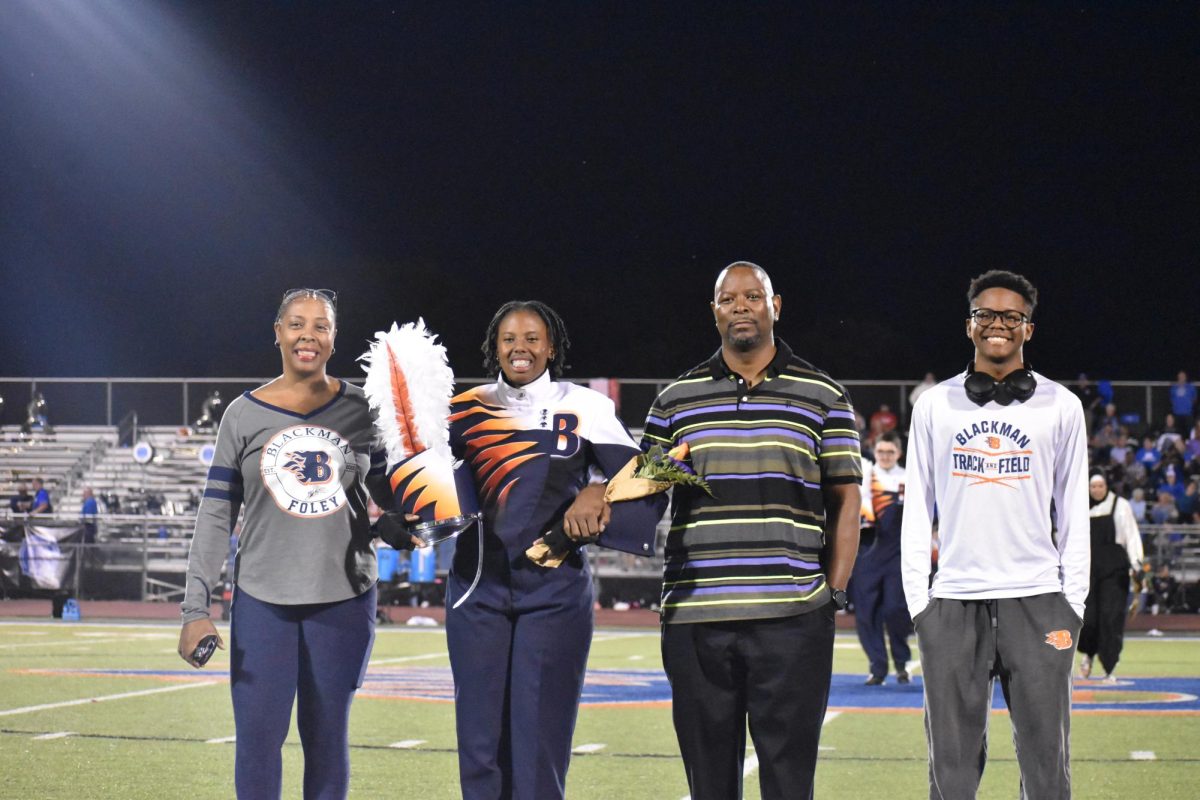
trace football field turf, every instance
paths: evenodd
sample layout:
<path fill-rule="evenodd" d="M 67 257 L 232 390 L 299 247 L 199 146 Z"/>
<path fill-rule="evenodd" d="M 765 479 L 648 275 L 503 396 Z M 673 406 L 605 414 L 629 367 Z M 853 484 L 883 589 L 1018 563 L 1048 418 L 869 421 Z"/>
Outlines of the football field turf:
<path fill-rule="evenodd" d="M 0 622 L 0 797 L 45 800 L 89 798 L 232 798 L 233 726 L 227 681 L 228 657 L 220 650 L 206 670 L 192 670 L 174 654 L 178 627 L 160 624 Z M 1077 680 L 1072 741 L 1075 796 L 1089 800 L 1151 796 L 1158 800 L 1182 800 L 1200 795 L 1200 638 L 1129 638 L 1115 687 Z M 352 798 L 458 798 L 452 694 L 444 632 L 439 628 L 380 627 L 366 681 L 354 704 L 351 721 Z M 656 630 L 598 629 L 594 639 L 567 787 L 568 798 L 683 798 L 688 794 L 670 720 L 669 691 L 661 671 Z M 920 798 L 927 796 L 919 669 L 913 686 L 864 687 L 865 660 L 852 634 L 838 634 L 835 675 L 817 775 L 817 797 Z M 999 703 L 992 719 L 990 756 L 979 797 L 1009 799 L 1017 795 L 1017 771 L 1007 716 Z M 284 752 L 285 797 L 300 797 L 301 752 L 294 728 Z M 747 756 L 746 798 L 758 798 L 753 752 Z"/>

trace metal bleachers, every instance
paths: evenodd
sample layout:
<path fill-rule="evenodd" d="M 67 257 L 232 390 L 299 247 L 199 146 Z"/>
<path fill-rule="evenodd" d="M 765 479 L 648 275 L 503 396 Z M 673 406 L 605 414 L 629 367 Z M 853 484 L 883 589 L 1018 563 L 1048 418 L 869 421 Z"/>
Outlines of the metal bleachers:
<path fill-rule="evenodd" d="M 81 475 L 93 466 L 106 450 L 117 442 L 115 428 L 108 426 L 71 426 L 47 432 L 23 433 L 16 424 L 0 427 L 0 497 L 9 497 L 16 494 L 16 486 L 21 483 L 27 484 L 34 478 L 40 478 L 50 491 L 56 505 L 62 501 L 64 491 L 76 483 Z"/>

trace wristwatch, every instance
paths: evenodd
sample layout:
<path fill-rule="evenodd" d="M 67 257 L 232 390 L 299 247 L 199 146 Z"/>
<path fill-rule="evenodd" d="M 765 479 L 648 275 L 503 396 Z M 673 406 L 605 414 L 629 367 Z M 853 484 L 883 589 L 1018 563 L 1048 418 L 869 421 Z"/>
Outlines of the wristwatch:
<path fill-rule="evenodd" d="M 833 603 L 837 610 L 844 610 L 848 604 L 848 600 L 846 592 L 840 589 L 831 588 L 830 593 Z"/>

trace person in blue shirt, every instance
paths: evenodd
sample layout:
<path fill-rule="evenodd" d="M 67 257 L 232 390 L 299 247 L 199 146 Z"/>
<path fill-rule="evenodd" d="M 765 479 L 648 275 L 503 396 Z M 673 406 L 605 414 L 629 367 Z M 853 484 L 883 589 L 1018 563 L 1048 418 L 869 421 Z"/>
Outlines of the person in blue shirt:
<path fill-rule="evenodd" d="M 1183 483 L 1179 481 L 1177 471 L 1174 466 L 1168 466 L 1164 473 L 1164 479 L 1157 489 L 1160 491 L 1166 491 L 1174 497 L 1177 505 L 1187 489 Z"/>
<path fill-rule="evenodd" d="M 31 514 L 49 514 L 53 512 L 49 491 L 45 489 L 42 479 L 36 477 L 32 479 L 32 485 L 34 497 L 33 504 L 29 512 Z"/>
<path fill-rule="evenodd" d="M 84 543 L 89 544 L 95 541 L 97 528 L 98 504 L 91 487 L 84 487 L 80 514 L 84 529 Z"/>
<path fill-rule="evenodd" d="M 1181 430 L 1186 431 L 1192 427 L 1194 411 L 1197 399 L 1197 390 L 1196 386 L 1188 382 L 1187 372 L 1181 370 L 1177 376 L 1176 383 L 1171 386 L 1170 397 L 1172 411 L 1176 418 Z"/>
<path fill-rule="evenodd" d="M 1149 474 L 1158 468 L 1161 462 L 1162 458 L 1161 454 L 1155 445 L 1154 436 L 1148 435 L 1143 438 L 1143 446 L 1136 451 L 1135 459 L 1144 466 Z"/>

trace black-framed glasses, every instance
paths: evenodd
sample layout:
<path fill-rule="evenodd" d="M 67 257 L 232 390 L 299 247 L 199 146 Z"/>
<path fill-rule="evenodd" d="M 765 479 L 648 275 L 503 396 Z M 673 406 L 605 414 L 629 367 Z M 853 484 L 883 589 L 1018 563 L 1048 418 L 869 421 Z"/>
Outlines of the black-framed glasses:
<path fill-rule="evenodd" d="M 999 320 L 1005 329 L 1014 329 L 1029 321 L 1029 317 L 1024 313 L 1012 310 L 1001 311 L 985 308 L 976 308 L 969 311 L 969 317 L 978 325 L 986 327 Z"/>
<path fill-rule="evenodd" d="M 337 304 L 337 292 L 330 289 L 317 289 L 305 287 L 299 287 L 287 290 L 283 295 L 282 301 L 281 305 L 286 305 L 292 301 L 300 297 L 312 297 L 326 301 L 336 310 Z"/>

